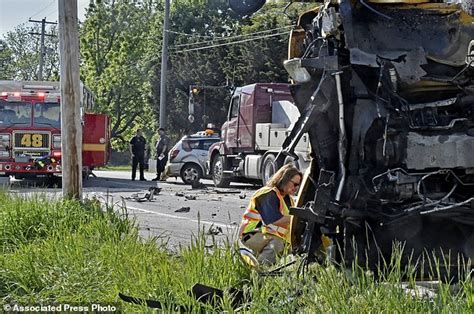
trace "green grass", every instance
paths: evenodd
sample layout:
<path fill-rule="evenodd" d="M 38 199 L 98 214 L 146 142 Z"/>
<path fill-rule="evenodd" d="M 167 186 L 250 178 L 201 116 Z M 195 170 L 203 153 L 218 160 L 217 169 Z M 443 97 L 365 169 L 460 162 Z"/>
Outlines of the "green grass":
<path fill-rule="evenodd" d="M 98 170 L 113 171 L 130 171 L 132 170 L 132 166 L 130 165 L 117 165 L 111 166 L 113 165 L 106 165 L 108 166 L 98 168 Z"/>
<path fill-rule="evenodd" d="M 52 201 L 44 196 L 24 197 L 0 194 L 0 246 L 2 253 L 0 257 L 0 303 L 39 304 L 71 303 L 80 304 L 98 303 L 115 305 L 125 312 L 152 311 L 142 306 L 124 304 L 116 298 L 119 292 L 134 296 L 162 300 L 168 305 L 167 312 L 172 312 L 172 304 L 187 305 L 195 311 L 232 311 L 230 299 L 227 295 L 220 310 L 199 303 L 188 296 L 187 292 L 196 282 L 222 289 L 230 287 L 244 288 L 249 305 L 243 312 L 285 313 L 302 312 L 312 313 L 327 312 L 347 313 L 408 312 L 437 312 L 472 313 L 474 309 L 474 288 L 471 279 L 462 280 L 455 289 L 445 284 L 439 284 L 439 293 L 433 300 L 409 297 L 400 286 L 400 268 L 396 260 L 392 261 L 393 271 L 389 273 L 383 281 L 375 281 L 371 274 L 357 269 L 349 274 L 333 266 L 311 265 L 304 277 L 298 276 L 294 265 L 281 277 L 259 277 L 242 264 L 229 243 L 206 245 L 214 239 L 200 236 L 194 238 L 191 246 L 178 248 L 176 254 L 171 254 L 159 239 L 144 240 L 139 237 L 135 223 L 127 218 L 125 211 L 102 210 L 95 201 L 88 202 L 84 205 L 71 201 Z"/>

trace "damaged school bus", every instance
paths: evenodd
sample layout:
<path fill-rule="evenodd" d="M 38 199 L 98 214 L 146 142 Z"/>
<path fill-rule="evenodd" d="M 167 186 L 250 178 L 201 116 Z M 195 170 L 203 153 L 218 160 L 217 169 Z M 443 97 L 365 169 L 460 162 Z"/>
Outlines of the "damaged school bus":
<path fill-rule="evenodd" d="M 441 271 L 448 272 L 462 260 L 468 263 L 474 256 L 474 25 L 470 2 L 455 4 L 417 0 L 341 0 L 325 2 L 300 16 L 290 36 L 289 58 L 284 65 L 294 82 L 292 93 L 302 114 L 283 146 L 280 161 L 290 154 L 303 133 L 309 133 L 313 156 L 312 168 L 306 173 L 304 185 L 300 191 L 298 206 L 291 211 L 300 221 L 295 227 L 295 242 L 300 250 L 309 253 L 310 259 L 321 244 L 321 235 L 330 238 L 332 244 L 328 249 L 336 261 L 348 263 L 356 261 L 361 265 L 375 270 L 384 261 L 390 261 L 394 242 L 399 242 L 403 245 L 402 263 L 418 264 L 420 271 L 429 271 L 429 259 L 435 256 L 440 262 Z M 230 5 L 237 13 L 250 14 L 262 6 L 265 1 L 231 0 Z"/>

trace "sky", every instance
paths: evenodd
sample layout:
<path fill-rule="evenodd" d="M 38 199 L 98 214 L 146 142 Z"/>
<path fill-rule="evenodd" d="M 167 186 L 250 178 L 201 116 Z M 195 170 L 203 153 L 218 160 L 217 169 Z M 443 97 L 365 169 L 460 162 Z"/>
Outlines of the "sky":
<path fill-rule="evenodd" d="M 28 19 L 39 20 L 44 18 L 48 21 L 57 22 L 58 18 L 58 0 L 0 0 L 0 38 L 4 36 L 8 31 L 14 30 L 15 26 L 25 23 L 32 25 L 34 23 L 28 23 Z M 88 6 L 90 0 L 77 0 L 78 8 L 78 17 L 80 21 L 84 21 L 85 10 Z"/>

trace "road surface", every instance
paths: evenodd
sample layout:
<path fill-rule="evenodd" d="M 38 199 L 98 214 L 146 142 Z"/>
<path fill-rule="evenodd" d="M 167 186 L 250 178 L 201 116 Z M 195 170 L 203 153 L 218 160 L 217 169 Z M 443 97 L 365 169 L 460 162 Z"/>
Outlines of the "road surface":
<path fill-rule="evenodd" d="M 180 245 L 189 245 L 194 237 L 201 231 L 208 235 L 208 241 L 216 240 L 221 241 L 232 240 L 238 226 L 242 214 L 252 194 L 258 187 L 247 184 L 232 184 L 229 189 L 216 189 L 210 180 L 202 180 L 203 188 L 195 189 L 182 183 L 181 179 L 170 178 L 165 182 L 154 182 L 149 180 L 155 176 L 147 172 L 146 176 L 149 181 L 130 181 L 130 172 L 124 171 L 93 171 L 97 177 L 84 180 L 84 197 L 96 198 L 103 202 L 107 202 L 115 206 L 116 210 L 128 214 L 129 218 L 136 219 L 141 235 L 146 238 L 156 237 L 158 242 L 167 244 L 168 248 L 172 250 Z M 18 181 L 13 181 L 11 188 L 12 192 L 27 193 L 35 193 L 60 194 L 61 188 L 47 188 L 34 186 L 32 182 Z M 144 197 L 148 189 L 157 186 L 162 190 L 150 201 L 138 202 L 133 196 Z M 121 208 L 126 208 L 125 212 Z"/>

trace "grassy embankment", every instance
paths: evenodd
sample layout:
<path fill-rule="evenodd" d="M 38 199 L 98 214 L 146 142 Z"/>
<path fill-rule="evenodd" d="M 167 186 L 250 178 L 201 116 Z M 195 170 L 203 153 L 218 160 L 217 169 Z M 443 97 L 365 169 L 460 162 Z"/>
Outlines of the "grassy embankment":
<path fill-rule="evenodd" d="M 132 170 L 132 166 L 130 165 L 117 165 L 111 166 L 113 165 L 109 165 L 102 167 L 98 168 L 98 170 L 111 171 L 130 171 Z"/>
<path fill-rule="evenodd" d="M 98 302 L 104 304 L 114 304 L 124 311 L 146 311 L 146 307 L 124 304 L 117 299 L 118 292 L 190 306 L 208 311 L 213 309 L 191 299 L 186 292 L 197 282 L 219 288 L 245 286 L 246 294 L 254 296 L 248 311 L 255 312 L 278 312 L 285 313 L 297 311 L 315 313 L 328 311 L 350 313 L 385 312 L 474 312 L 474 288 L 471 280 L 462 281 L 455 291 L 446 285 L 440 283 L 439 292 L 432 300 L 415 298 L 406 294 L 400 287 L 400 271 L 395 262 L 393 272 L 388 275 L 384 283 L 374 281 L 371 276 L 363 272 L 350 276 L 332 266 L 326 268 L 316 265 L 307 271 L 304 279 L 297 277 L 296 272 L 289 272 L 282 277 L 266 278 L 258 277 L 244 266 L 229 245 L 207 247 L 203 237 L 197 237 L 191 247 L 178 248 L 178 254 L 171 254 L 162 246 L 156 244 L 157 239 L 145 240 L 140 239 L 134 222 L 126 219 L 126 213 L 118 214 L 109 209 L 103 212 L 94 202 L 83 205 L 70 201 L 52 201 L 43 197 L 24 198 L 0 193 L 0 233 L 2 253 L 0 257 L 0 303 L 41 304 L 54 304 L 63 303 L 88 304 Z M 231 310 L 230 302 L 227 297 L 224 301 L 224 310 Z"/>

